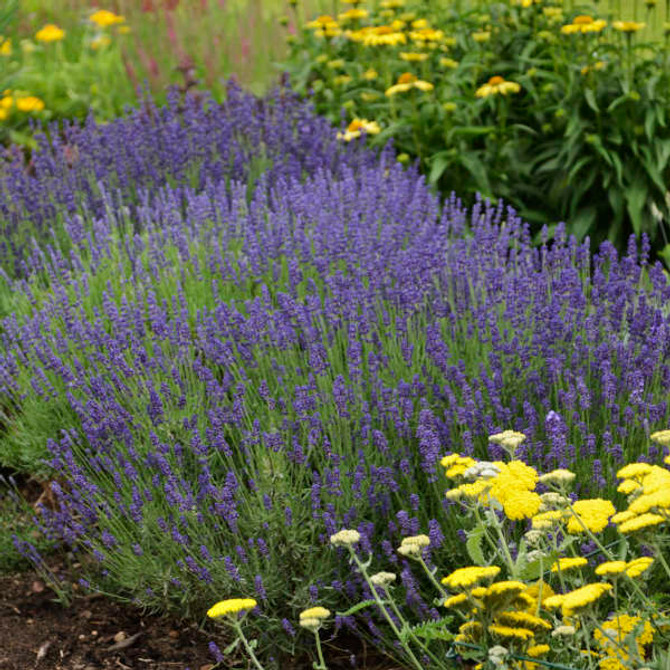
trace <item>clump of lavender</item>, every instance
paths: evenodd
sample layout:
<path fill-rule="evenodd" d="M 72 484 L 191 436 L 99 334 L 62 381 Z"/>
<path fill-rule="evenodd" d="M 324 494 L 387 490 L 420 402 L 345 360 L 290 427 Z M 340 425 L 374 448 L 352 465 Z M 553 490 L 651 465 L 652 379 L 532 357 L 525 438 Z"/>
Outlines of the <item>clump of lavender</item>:
<path fill-rule="evenodd" d="M 359 146 L 344 146 L 331 131 L 328 121 L 312 113 L 311 103 L 302 101 L 284 84 L 262 99 L 245 92 L 232 80 L 227 84 L 225 102 L 189 97 L 182 101 L 178 91 L 172 92 L 165 107 L 157 107 L 148 97 L 137 109 L 131 109 L 125 117 L 106 123 L 98 123 L 91 117 L 83 126 L 75 122 L 51 126 L 49 134 L 36 134 L 39 145 L 27 163 L 23 155 L 7 150 L 5 156 L 0 155 L 0 269 L 12 276 L 25 276 L 33 272 L 33 243 L 51 243 L 54 239 L 65 247 L 85 236 L 96 238 L 95 226 L 85 226 L 110 212 L 128 208 L 133 217 L 141 209 L 152 208 L 162 186 L 172 185 L 171 199 L 181 205 L 186 193 L 203 192 L 209 185 L 239 183 L 252 187 L 262 173 L 268 185 L 287 177 L 297 178 L 323 170 L 337 174 L 345 167 L 351 169 L 374 162 L 376 153 Z"/>
<path fill-rule="evenodd" d="M 648 267 L 646 240 L 639 256 L 633 240 L 623 259 L 607 244 L 594 256 L 559 229 L 552 244 L 531 245 L 527 227 L 510 212 L 480 203 L 469 213 L 454 198 L 441 207 L 420 177 L 385 154 L 374 160 L 353 154 L 304 176 L 301 170 L 260 174 L 252 192 L 242 183 L 211 180 L 196 189 L 180 183 L 163 185 L 135 207 L 117 207 L 114 193 L 98 215 L 82 213 L 64 241 L 34 249 L 28 278 L 12 283 L 14 313 L 1 323 L 0 401 L 7 417 L 1 445 L 3 461 L 32 469 L 40 456 L 61 484 L 54 487 L 62 506 L 42 517 L 46 529 L 92 557 L 91 586 L 153 606 L 199 615 L 211 600 L 242 591 L 259 602 L 248 622 L 264 649 L 297 645 L 281 621 L 317 600 L 335 610 L 364 588 L 338 554 L 325 550 L 329 537 L 343 527 L 357 529 L 361 547 L 402 577 L 406 608 L 427 619 L 435 613 L 394 547 L 401 538 L 429 528 L 432 546 L 424 559 L 448 568 L 459 557 L 458 518 L 446 498 L 438 470 L 439 456 L 455 450 L 495 460 L 502 456 L 486 437 L 509 426 L 528 435 L 518 456 L 543 469 L 571 466 L 588 490 L 595 461 L 601 477 L 637 457 L 654 458 L 647 432 L 668 426 L 669 285 L 660 265 Z"/>

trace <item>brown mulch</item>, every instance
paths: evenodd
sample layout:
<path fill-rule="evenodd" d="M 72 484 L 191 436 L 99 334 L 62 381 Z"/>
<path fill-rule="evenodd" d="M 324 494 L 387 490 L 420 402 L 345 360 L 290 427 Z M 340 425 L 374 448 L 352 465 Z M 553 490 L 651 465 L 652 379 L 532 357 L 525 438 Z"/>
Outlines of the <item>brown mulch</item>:
<path fill-rule="evenodd" d="M 135 608 L 97 595 L 77 595 L 67 608 L 56 601 L 54 593 L 32 572 L 0 577 L 0 670 L 167 670 L 219 670 L 249 667 L 246 661 L 234 655 L 215 667 L 208 649 L 209 640 L 215 640 L 221 649 L 226 645 L 216 633 L 199 630 L 197 624 L 184 624 L 168 618 L 143 614 Z M 386 659 L 355 640 L 341 641 L 329 649 L 327 663 L 330 670 L 342 670 L 356 667 L 362 670 L 400 670 Z M 282 664 L 288 670 L 307 670 L 312 667 L 310 659 L 296 659 Z M 355 651 L 357 663 L 354 667 L 349 659 Z"/>

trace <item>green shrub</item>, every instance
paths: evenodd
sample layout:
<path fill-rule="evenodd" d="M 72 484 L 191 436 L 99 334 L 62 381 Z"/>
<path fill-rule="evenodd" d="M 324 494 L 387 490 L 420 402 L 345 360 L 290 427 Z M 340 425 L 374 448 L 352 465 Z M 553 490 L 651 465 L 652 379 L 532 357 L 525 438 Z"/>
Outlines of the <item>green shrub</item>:
<path fill-rule="evenodd" d="M 392 138 L 398 151 L 418 160 L 431 181 L 445 194 L 482 195 L 510 203 L 533 224 L 564 221 L 579 240 L 588 235 L 595 244 L 608 238 L 621 250 L 631 233 L 648 233 L 655 249 L 668 255 L 667 224 L 670 213 L 670 126 L 666 115 L 670 104 L 670 76 L 668 68 L 668 30 L 663 43 L 649 39 L 643 23 L 612 21 L 612 7 L 606 21 L 584 13 L 589 9 L 565 11 L 558 1 L 483 4 L 479 11 L 461 11 L 451 5 L 415 5 L 405 8 L 400 0 L 385 0 L 374 13 L 355 7 L 334 17 L 323 16 L 307 24 L 293 45 L 287 65 L 300 92 L 313 91 L 317 110 L 340 124 L 343 106 L 356 136 L 356 122 L 360 119 L 377 122 L 382 130 L 371 139 L 380 144 Z M 651 2 L 647 17 L 650 24 L 658 17 Z"/>

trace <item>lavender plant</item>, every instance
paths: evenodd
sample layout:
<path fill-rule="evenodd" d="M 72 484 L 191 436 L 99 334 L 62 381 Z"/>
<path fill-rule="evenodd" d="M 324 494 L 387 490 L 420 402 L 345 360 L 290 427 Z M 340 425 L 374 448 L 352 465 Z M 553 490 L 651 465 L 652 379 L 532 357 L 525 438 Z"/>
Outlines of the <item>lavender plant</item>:
<path fill-rule="evenodd" d="M 4 277 L 11 294 L 0 328 L 1 461 L 32 470 L 42 458 L 61 506 L 40 516 L 44 529 L 89 558 L 84 585 L 152 607 L 198 616 L 208 602 L 242 592 L 259 603 L 244 624 L 262 649 L 291 651 L 300 639 L 286 618 L 317 602 L 332 609 L 369 592 L 326 544 L 341 527 L 356 527 L 362 549 L 399 576 L 400 606 L 423 620 L 439 617 L 395 545 L 426 528 L 431 544 L 423 556 L 428 570 L 456 565 L 464 546 L 456 540 L 462 525 L 457 506 L 445 498 L 437 461 L 450 449 L 498 461 L 503 453 L 487 436 L 509 426 L 528 435 L 517 456 L 542 469 L 571 466 L 586 483 L 579 494 L 603 487 L 624 461 L 657 458 L 645 435 L 668 424 L 668 281 L 660 265 L 649 266 L 647 240 L 621 258 L 608 243 L 595 255 L 559 230 L 551 244 L 533 247 L 527 226 L 510 211 L 480 203 L 469 212 L 453 197 L 443 208 L 414 168 L 406 170 L 387 152 L 377 157 L 355 142 L 345 145 L 305 107 L 280 94 L 262 105 L 241 94 L 220 107 L 141 111 L 108 127 L 77 130 L 79 159 L 69 167 L 61 144 L 36 156 L 34 177 L 10 164 L 3 185 L 18 192 L 4 207 L 29 212 L 36 230 L 45 230 L 50 210 L 61 216 L 50 244 L 34 245 L 16 280 Z M 349 616 L 336 618 L 334 628 L 366 626 L 376 640 L 383 636 L 371 618 L 358 624 Z"/>

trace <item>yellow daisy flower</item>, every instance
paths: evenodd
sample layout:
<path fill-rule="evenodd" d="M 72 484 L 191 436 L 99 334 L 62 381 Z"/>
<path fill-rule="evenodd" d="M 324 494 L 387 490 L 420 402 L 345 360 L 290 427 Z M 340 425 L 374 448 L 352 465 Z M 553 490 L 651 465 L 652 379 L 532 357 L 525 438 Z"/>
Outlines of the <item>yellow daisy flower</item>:
<path fill-rule="evenodd" d="M 477 89 L 474 96 L 484 98 L 495 94 L 506 95 L 509 93 L 517 93 L 521 90 L 521 86 L 517 82 L 506 81 L 502 76 L 492 76 L 488 82 Z"/>
<path fill-rule="evenodd" d="M 54 24 L 47 24 L 40 29 L 35 35 L 35 40 L 48 43 L 62 40 L 65 36 L 66 32 Z"/>

